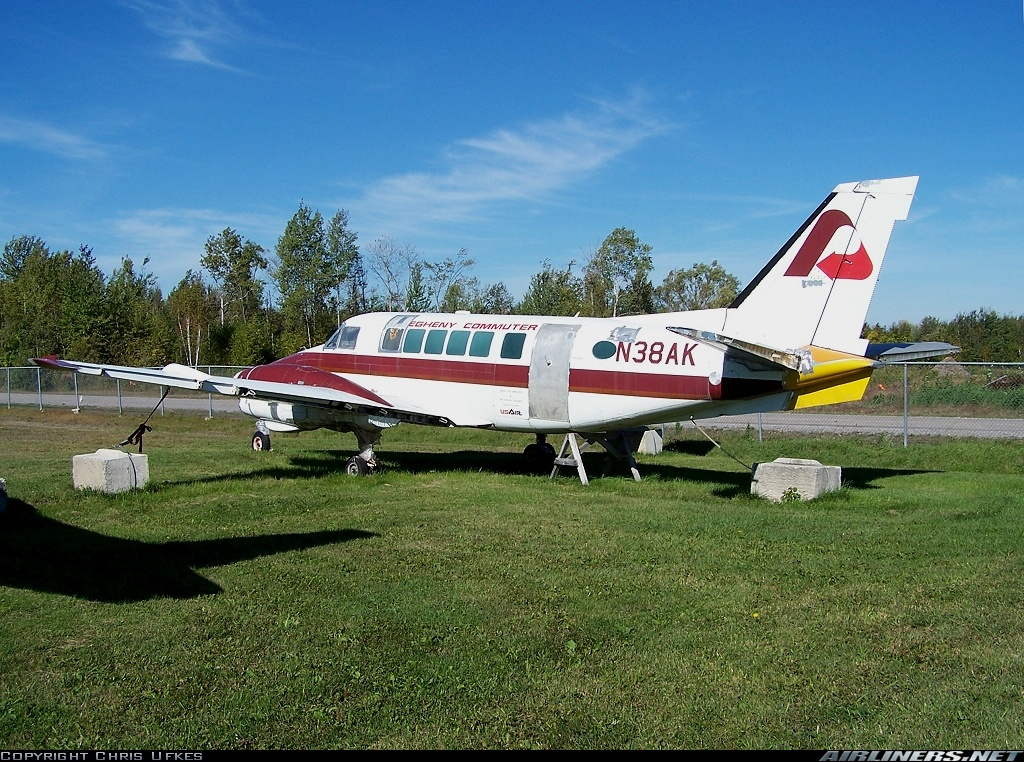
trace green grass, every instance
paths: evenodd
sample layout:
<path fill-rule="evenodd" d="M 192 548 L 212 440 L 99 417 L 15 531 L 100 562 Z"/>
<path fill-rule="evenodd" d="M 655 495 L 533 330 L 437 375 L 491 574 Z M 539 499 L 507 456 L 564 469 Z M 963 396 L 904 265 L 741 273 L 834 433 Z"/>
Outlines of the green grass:
<path fill-rule="evenodd" d="M 1024 736 L 1022 525 L 1024 454 L 1020 442 L 932 441 L 905 448 L 894 438 L 772 438 L 726 434 L 723 451 L 688 433 L 640 462 L 641 484 L 619 470 L 584 487 L 572 474 L 553 481 L 524 472 L 520 455 L 526 436 L 403 427 L 385 433 L 382 474 L 358 480 L 340 473 L 355 438 L 323 432 L 276 436 L 269 454 L 248 451 L 249 421 L 236 416 L 157 415 L 145 440 L 152 480 L 146 490 L 111 496 L 72 489 L 71 457 L 119 442 L 139 423 L 133 416 L 18 409 L 0 411 L 0 476 L 7 479 L 10 506 L 0 519 L 0 748 L 809 748 L 1015 748 Z M 776 504 L 749 496 L 751 463 L 782 457 L 809 457 L 843 467 L 843 489 L 814 501 Z M 600 473 L 600 457 L 587 460 L 592 477 Z"/>

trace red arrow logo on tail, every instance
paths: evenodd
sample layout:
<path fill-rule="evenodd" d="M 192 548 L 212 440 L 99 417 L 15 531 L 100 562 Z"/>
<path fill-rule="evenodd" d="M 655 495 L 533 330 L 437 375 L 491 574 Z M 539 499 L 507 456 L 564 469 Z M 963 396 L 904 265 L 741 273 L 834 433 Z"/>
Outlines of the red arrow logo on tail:
<path fill-rule="evenodd" d="M 856 253 L 843 255 L 836 252 L 829 255 L 817 263 L 817 267 L 829 277 L 834 280 L 841 279 L 864 280 L 873 272 L 873 265 L 862 243 Z"/>
<path fill-rule="evenodd" d="M 796 256 L 785 273 L 786 276 L 807 277 L 816 264 L 825 275 L 834 280 L 839 279 L 863 280 L 870 276 L 873 271 L 873 264 L 863 244 L 853 254 L 840 254 L 834 251 L 821 260 L 821 257 L 835 233 L 843 226 L 855 227 L 846 213 L 840 210 L 831 209 L 825 212 L 818 218 Z"/>

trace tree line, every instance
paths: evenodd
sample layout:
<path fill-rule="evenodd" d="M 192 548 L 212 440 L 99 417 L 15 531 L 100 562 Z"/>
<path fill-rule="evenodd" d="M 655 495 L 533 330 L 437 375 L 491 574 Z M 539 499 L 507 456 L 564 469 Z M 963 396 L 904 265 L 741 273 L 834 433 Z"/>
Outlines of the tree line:
<path fill-rule="evenodd" d="M 579 266 L 572 261 L 562 269 L 544 261 L 519 300 L 502 283 L 484 284 L 472 274 L 475 263 L 466 248 L 440 260 L 427 260 L 413 247 L 386 235 L 361 248 L 344 209 L 329 218 L 301 203 L 270 253 L 229 227 L 207 239 L 199 271 L 189 270 L 165 298 L 148 266 L 125 257 L 109 277 L 98 269 L 91 247 L 83 245 L 76 251 L 52 251 L 41 238 L 26 235 L 10 239 L 0 257 L 0 365 L 21 366 L 30 358 L 51 354 L 92 362 L 152 366 L 174 361 L 192 365 L 250 365 L 266 362 L 323 341 L 347 317 L 369 311 L 450 312 L 458 310 L 495 314 L 575 315 L 603 317 L 728 306 L 740 290 L 740 281 L 715 261 L 670 272 L 659 286 L 653 285 L 651 248 L 626 227 L 615 228 Z M 963 346 L 961 359 L 1022 360 L 1024 318 L 1006 317 L 979 310 L 946 323 L 930 317 L 915 326 L 904 321 L 890 326 L 865 326 L 865 336 L 874 341 L 939 340 Z"/>

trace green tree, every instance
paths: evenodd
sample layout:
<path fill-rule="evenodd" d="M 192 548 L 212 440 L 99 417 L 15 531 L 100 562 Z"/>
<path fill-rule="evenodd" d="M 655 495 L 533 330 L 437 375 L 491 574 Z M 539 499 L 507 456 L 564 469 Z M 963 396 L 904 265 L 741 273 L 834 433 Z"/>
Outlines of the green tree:
<path fill-rule="evenodd" d="M 548 315 L 571 316 L 581 311 L 583 287 L 581 279 L 572 273 L 574 263 L 570 261 L 564 270 L 555 269 L 546 259 L 540 272 L 534 274 L 523 298 L 515 308 L 515 313 L 529 315 Z"/>
<path fill-rule="evenodd" d="M 511 314 L 516 302 L 503 283 L 483 285 L 474 277 L 464 277 L 457 280 L 448 287 L 446 295 L 440 306 L 440 312 L 453 312 L 464 310 L 479 314 Z"/>
<path fill-rule="evenodd" d="M 198 367 L 204 340 L 209 346 L 213 323 L 217 312 L 217 298 L 203 281 L 200 275 L 192 270 L 188 270 L 184 278 L 167 297 L 167 309 L 174 321 L 179 339 L 181 351 L 186 364 L 194 367 Z"/>
<path fill-rule="evenodd" d="M 449 257 L 439 262 L 425 262 L 428 297 L 434 306 L 435 311 L 440 312 L 467 308 L 463 305 L 452 309 L 454 305 L 468 304 L 467 294 L 472 291 L 474 285 L 468 273 L 475 263 L 475 259 L 469 258 L 467 249 L 463 248 L 453 257 Z"/>
<path fill-rule="evenodd" d="M 423 277 L 423 263 L 417 261 L 410 264 L 410 273 L 404 309 L 409 312 L 425 312 L 430 310 L 430 303 Z"/>
<path fill-rule="evenodd" d="M 220 309 L 220 322 L 222 326 L 237 319 L 244 323 L 261 308 L 263 301 L 263 283 L 257 275 L 268 267 L 265 249 L 251 241 L 245 240 L 233 229 L 225 228 L 219 235 L 208 237 L 201 263 L 209 273 L 219 291 Z"/>
<path fill-rule="evenodd" d="M 470 306 L 472 312 L 482 314 L 507 315 L 512 314 L 515 308 L 515 298 L 504 284 L 500 282 L 485 287 L 477 288 L 474 293 Z"/>
<path fill-rule="evenodd" d="M 620 226 L 611 232 L 584 267 L 583 284 L 585 293 L 583 307 L 585 314 L 598 317 L 648 313 L 654 310 L 654 289 L 649 277 L 653 267 L 651 255 L 652 247 L 641 242 L 634 231 Z"/>
<path fill-rule="evenodd" d="M 329 334 L 333 323 L 334 310 L 330 301 L 336 283 L 337 271 L 330 265 L 322 216 L 318 211 L 314 213 L 302 202 L 298 210 L 288 223 L 276 246 L 277 264 L 272 274 L 281 296 L 281 308 L 285 329 L 282 339 L 285 351 L 295 351 L 301 346 L 313 346 L 320 338 Z"/>
<path fill-rule="evenodd" d="M 30 236 L 20 236 L 11 239 L 4 247 L 0 262 L 0 280 L 14 280 L 19 276 L 29 258 L 34 254 L 49 256 L 49 251 L 44 241 L 38 237 Z"/>
<path fill-rule="evenodd" d="M 131 258 L 123 258 L 121 264 L 111 275 L 104 290 L 102 323 L 100 327 L 101 341 L 101 356 L 98 361 L 118 364 L 147 366 L 162 365 L 174 358 L 174 333 L 166 313 L 162 295 L 154 276 L 144 270 L 149 260 L 145 258 L 138 273 Z"/>
<path fill-rule="evenodd" d="M 83 245 L 76 254 L 66 251 L 51 253 L 41 239 L 24 237 L 12 240 L 5 249 L 0 286 L 0 356 L 6 364 L 21 365 L 30 357 L 53 354 L 88 360 L 95 358 L 98 346 L 98 332 L 103 306 L 104 277 L 96 266 L 91 250 Z"/>
<path fill-rule="evenodd" d="M 344 308 L 345 317 L 365 313 L 368 309 L 367 286 L 367 280 L 361 254 L 358 254 L 352 262 L 346 282 L 346 300 Z"/>
<path fill-rule="evenodd" d="M 660 308 L 671 312 L 728 307 L 736 297 L 739 292 L 740 281 L 728 272 L 714 259 L 711 264 L 696 263 L 689 269 L 671 270 L 657 290 L 657 296 Z"/>
<path fill-rule="evenodd" d="M 326 234 L 326 273 L 334 283 L 333 305 L 336 315 L 336 328 L 348 314 L 347 309 L 351 301 L 353 284 L 348 282 L 353 275 L 359 276 L 362 272 L 359 249 L 356 244 L 357 234 L 349 228 L 348 213 L 344 210 L 339 210 L 328 223 Z"/>

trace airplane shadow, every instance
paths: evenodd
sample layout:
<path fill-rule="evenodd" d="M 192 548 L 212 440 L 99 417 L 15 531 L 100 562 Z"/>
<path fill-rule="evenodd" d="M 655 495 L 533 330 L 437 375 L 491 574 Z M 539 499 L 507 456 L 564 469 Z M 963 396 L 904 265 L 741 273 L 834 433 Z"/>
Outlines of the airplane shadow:
<path fill-rule="evenodd" d="M 184 599 L 221 592 L 221 587 L 194 571 L 199 568 L 220 566 L 288 551 L 375 537 L 374 533 L 352 529 L 203 540 L 154 543 L 117 538 L 64 523 L 42 515 L 31 505 L 17 499 L 9 499 L 6 511 L 0 514 L 0 585 L 70 596 L 101 602 L 133 602 L 162 597 Z"/>
<path fill-rule="evenodd" d="M 509 451 L 462 450 L 441 452 L 378 451 L 381 474 L 391 470 L 415 474 L 445 472 L 477 472 L 512 475 L 549 476 L 550 469 L 534 470 L 529 467 L 521 452 Z M 317 454 L 290 457 L 288 465 L 276 465 L 194 479 L 151 483 L 148 489 L 159 489 L 192 483 L 243 481 L 259 478 L 287 479 L 298 478 L 328 478 L 342 473 L 347 459 L 354 453 L 350 449 L 320 450 Z M 654 477 L 664 481 L 684 481 L 716 483 L 715 494 L 722 497 L 733 497 L 740 494 L 749 494 L 751 472 L 665 465 L 645 460 L 639 464 L 641 478 Z M 854 489 L 878 489 L 877 481 L 884 478 L 930 472 L 920 470 L 844 467 L 842 471 L 842 485 Z M 601 448 L 582 453 L 584 464 L 590 479 L 631 477 L 625 465 L 610 458 Z M 673 442 L 664 446 L 667 451 L 699 456 L 705 456 L 715 449 L 715 444 L 691 440 Z M 561 477 L 576 477 L 575 468 L 562 467 Z"/>
<path fill-rule="evenodd" d="M 377 454 L 383 470 L 393 470 L 412 473 L 426 473 L 443 471 L 482 472 L 513 475 L 518 474 L 550 474 L 550 469 L 535 471 L 530 469 L 521 452 L 462 451 L 446 452 L 389 452 Z"/>
<path fill-rule="evenodd" d="M 698 456 L 705 456 L 717 447 L 714 443 L 704 440 L 674 440 L 663 445 L 663 450 L 666 451 Z"/>

